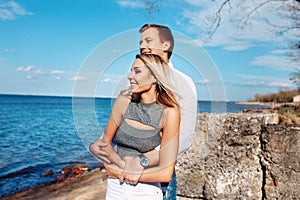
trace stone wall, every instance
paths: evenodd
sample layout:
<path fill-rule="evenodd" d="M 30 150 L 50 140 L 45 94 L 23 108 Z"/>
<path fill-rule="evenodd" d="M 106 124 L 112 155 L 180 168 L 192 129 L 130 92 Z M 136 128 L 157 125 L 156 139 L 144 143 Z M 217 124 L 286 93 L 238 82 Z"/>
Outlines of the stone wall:
<path fill-rule="evenodd" d="M 263 152 L 261 160 L 262 160 L 263 171 L 265 179 L 264 180 L 263 189 L 264 199 L 300 199 L 300 131 L 300 126 L 294 126 L 290 127 L 273 125 L 271 126 L 263 126 L 262 131 L 262 152 Z"/>
<path fill-rule="evenodd" d="M 284 127 L 278 125 L 278 117 L 276 113 L 227 113 L 223 114 L 203 113 L 198 116 L 196 131 L 191 148 L 181 155 L 176 166 L 177 176 L 177 193 L 178 197 L 183 197 L 197 199 L 300 199 L 299 184 L 300 176 L 299 167 L 300 153 L 299 147 L 300 135 L 299 127 Z"/>

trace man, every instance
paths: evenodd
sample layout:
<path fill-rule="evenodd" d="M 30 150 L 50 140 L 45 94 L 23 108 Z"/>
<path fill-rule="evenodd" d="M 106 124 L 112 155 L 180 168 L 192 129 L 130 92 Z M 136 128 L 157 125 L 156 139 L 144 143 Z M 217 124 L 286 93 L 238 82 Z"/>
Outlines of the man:
<path fill-rule="evenodd" d="M 168 27 L 154 24 L 146 24 L 139 29 L 141 34 L 140 43 L 140 54 L 154 54 L 158 55 L 168 63 L 172 70 L 172 81 L 175 86 L 175 88 L 179 95 L 178 101 L 181 107 L 180 143 L 179 148 L 179 155 L 190 147 L 193 137 L 195 129 L 197 112 L 197 94 L 195 86 L 191 78 L 175 69 L 169 60 L 172 54 L 174 46 L 174 40 L 171 31 Z M 124 171 L 125 176 L 122 177 L 118 179 L 123 180 L 126 175 L 128 179 L 138 181 L 145 167 L 157 164 L 159 160 L 159 147 L 152 151 L 145 153 L 143 157 L 139 157 L 126 161 L 126 165 Z M 107 145 L 100 139 L 90 145 L 90 151 L 102 161 L 109 163 L 108 154 L 100 148 Z M 164 194 L 164 199 L 176 199 L 176 176 L 175 171 L 171 182 L 167 184 L 162 183 L 162 187 Z M 130 172 L 134 171 L 134 174 L 126 174 L 126 172 Z M 164 189 L 168 187 L 166 192 Z"/>

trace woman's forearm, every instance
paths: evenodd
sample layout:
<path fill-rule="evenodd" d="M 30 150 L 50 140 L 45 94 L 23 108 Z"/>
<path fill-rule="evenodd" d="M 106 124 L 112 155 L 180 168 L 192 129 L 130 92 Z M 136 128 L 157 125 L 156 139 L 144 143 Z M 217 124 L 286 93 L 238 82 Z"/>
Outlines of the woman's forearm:
<path fill-rule="evenodd" d="M 163 166 L 165 167 L 159 166 L 155 167 L 146 169 L 141 176 L 139 180 L 139 181 L 144 182 L 168 182 L 172 179 L 173 171 L 174 173 L 175 163 L 168 166 Z"/>

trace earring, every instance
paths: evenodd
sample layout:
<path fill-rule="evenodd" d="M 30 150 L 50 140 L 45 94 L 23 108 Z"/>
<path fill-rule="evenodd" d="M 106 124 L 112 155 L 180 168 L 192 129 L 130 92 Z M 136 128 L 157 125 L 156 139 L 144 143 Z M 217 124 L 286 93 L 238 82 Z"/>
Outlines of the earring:
<path fill-rule="evenodd" d="M 162 91 L 162 87 L 160 82 L 157 81 L 156 83 L 158 87 L 158 90 L 161 91 Z"/>

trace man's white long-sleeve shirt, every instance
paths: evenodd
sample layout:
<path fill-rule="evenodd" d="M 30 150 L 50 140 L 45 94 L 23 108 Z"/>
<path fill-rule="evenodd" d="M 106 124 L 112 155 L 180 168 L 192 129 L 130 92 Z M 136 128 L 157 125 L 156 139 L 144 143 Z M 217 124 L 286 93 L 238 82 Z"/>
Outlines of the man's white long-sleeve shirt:
<path fill-rule="evenodd" d="M 195 85 L 193 81 L 190 77 L 174 68 L 172 63 L 169 61 L 169 66 L 171 70 L 172 81 L 174 85 L 176 90 L 180 97 L 177 99 L 180 105 L 181 109 L 181 121 L 180 125 L 179 144 L 179 148 L 178 155 L 179 155 L 186 150 L 191 146 L 195 130 L 197 115 L 197 93 Z"/>

